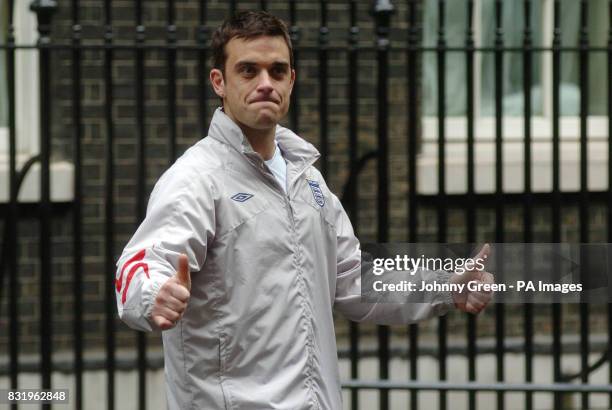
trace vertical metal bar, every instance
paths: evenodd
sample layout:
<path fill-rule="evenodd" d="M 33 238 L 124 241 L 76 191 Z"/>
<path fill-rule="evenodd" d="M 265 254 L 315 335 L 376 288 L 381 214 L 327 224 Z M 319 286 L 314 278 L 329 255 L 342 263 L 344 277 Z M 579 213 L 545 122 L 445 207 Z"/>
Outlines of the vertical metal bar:
<path fill-rule="evenodd" d="M 359 96 L 358 91 L 358 86 L 359 82 L 358 77 L 358 54 L 359 28 L 357 24 L 357 0 L 349 0 L 350 4 L 350 26 L 348 38 L 348 74 L 347 94 L 348 96 L 348 112 L 349 148 L 349 169 L 355 169 L 358 159 L 358 100 Z M 347 212 L 354 226 L 358 221 L 358 184 L 354 184 L 349 194 Z"/>
<path fill-rule="evenodd" d="M 495 5 L 496 30 L 495 33 L 495 159 L 495 170 L 496 205 L 495 209 L 496 231 L 496 242 L 501 244 L 504 240 L 504 204 L 503 181 L 503 67 L 504 47 L 502 14 L 503 10 L 502 0 L 496 0 Z M 498 382 L 503 382 L 504 378 L 504 364 L 505 348 L 504 344 L 505 334 L 505 305 L 498 302 L 495 306 L 495 313 L 496 321 L 495 325 L 496 345 L 496 378 Z M 504 393 L 500 391 L 496 394 L 497 400 L 497 409 L 502 410 L 505 408 L 504 403 Z M 498 268 L 498 274 L 503 273 Z"/>
<path fill-rule="evenodd" d="M 579 213 L 580 217 L 580 237 L 581 242 L 588 242 L 589 233 L 588 218 L 588 159 L 588 132 L 587 127 L 589 103 L 588 73 L 589 65 L 589 61 L 588 16 L 588 2 L 585 0 L 581 0 L 581 11 L 580 15 L 581 23 L 579 39 L 580 83 L 580 188 L 581 196 Z"/>
<path fill-rule="evenodd" d="M 348 122 L 349 134 L 349 169 L 356 169 L 358 158 L 358 70 L 358 53 L 357 49 L 359 38 L 359 28 L 357 24 L 357 0 L 350 0 L 350 29 L 348 39 L 348 90 L 347 88 L 349 116 Z M 350 375 L 351 379 L 357 379 L 359 375 L 358 369 L 359 361 L 359 325 L 355 322 L 349 321 L 350 367 Z M 358 184 L 353 184 L 349 194 L 347 211 L 355 230 L 355 234 L 358 235 Z M 359 406 L 359 395 L 357 389 L 351 389 L 351 409 L 357 410 Z"/>
<path fill-rule="evenodd" d="M 267 11 L 267 1 L 265 0 L 260 0 L 260 9 L 264 11 Z"/>
<path fill-rule="evenodd" d="M 495 0 L 495 7 L 496 28 L 495 33 L 495 135 L 495 169 L 496 211 L 495 215 L 496 225 L 496 242 L 503 242 L 504 231 L 503 208 L 503 49 L 502 4 L 502 0 Z"/>
<path fill-rule="evenodd" d="M 553 160 L 552 164 L 553 168 L 552 173 L 553 178 L 552 183 L 552 243 L 558 243 L 561 241 L 561 233 L 560 229 L 561 221 L 560 169 L 560 97 L 561 53 L 560 49 L 561 45 L 561 29 L 560 25 L 561 5 L 560 0 L 555 0 L 553 12 L 554 16 L 554 24 L 552 46 L 552 101 L 552 154 Z M 562 352 L 561 348 L 562 312 L 560 303 L 552 303 L 552 323 L 553 343 L 552 347 L 553 357 L 553 378 L 556 383 L 561 382 L 561 358 Z M 554 408 L 561 408 L 562 404 L 562 395 L 559 393 L 554 393 Z"/>
<path fill-rule="evenodd" d="M 587 0 L 581 0 L 581 13 L 580 17 L 581 23 L 579 40 L 580 82 L 580 197 L 579 210 L 580 232 L 580 242 L 585 243 L 589 242 L 589 219 L 588 215 L 589 209 L 588 180 L 588 132 L 587 127 L 589 104 L 589 56 L 588 49 L 589 45 L 588 32 L 588 4 Z M 589 303 L 581 303 L 579 308 L 580 326 L 580 337 L 581 379 L 582 383 L 587 384 L 589 379 L 588 364 L 589 344 Z M 589 409 L 589 394 L 584 392 L 581 397 L 582 408 Z M 581 262 L 586 261 L 581 255 Z"/>
<path fill-rule="evenodd" d="M 390 22 L 390 18 L 394 8 L 390 1 L 375 1 L 372 12 L 375 19 L 376 35 L 377 79 L 377 138 L 378 150 L 377 173 L 378 184 L 377 201 L 377 239 L 380 244 L 388 241 L 389 192 L 388 183 L 389 162 L 388 141 L 388 81 L 389 69 L 388 58 Z M 389 379 L 389 361 L 390 357 L 389 344 L 390 333 L 388 326 L 378 326 L 379 368 L 379 379 Z M 381 390 L 379 398 L 379 408 L 385 410 L 389 409 L 389 390 Z"/>
<path fill-rule="evenodd" d="M 144 51 L 143 47 L 145 43 L 146 29 L 143 24 L 143 20 L 142 0 L 136 0 L 135 5 L 135 23 L 136 27 L 135 38 L 136 47 L 135 52 L 135 64 L 136 124 L 137 143 L 136 152 L 136 167 L 137 171 L 136 178 L 136 224 L 138 225 L 144 218 L 146 211 L 146 184 L 145 141 L 146 139 L 144 103 L 145 98 L 144 91 Z M 138 375 L 138 394 L 139 400 L 138 405 L 141 410 L 146 410 L 146 385 L 147 373 L 146 375 L 147 361 L 146 353 L 147 345 L 146 334 L 143 332 L 136 332 L 137 338 L 137 345 L 138 355 L 137 359 Z"/>
<path fill-rule="evenodd" d="M 532 51 L 533 43 L 531 23 L 531 0 L 524 0 L 524 21 L 523 58 L 523 82 L 524 104 L 523 110 L 524 122 L 524 159 L 525 163 L 524 184 L 524 205 L 523 214 L 524 240 L 527 244 L 533 240 L 532 230 L 532 199 L 533 201 L 531 178 L 532 174 L 531 159 L 531 127 L 532 95 L 531 91 L 532 83 Z"/>
<path fill-rule="evenodd" d="M 446 92 L 445 76 L 446 66 L 446 43 L 444 27 L 445 23 L 445 0 L 438 0 L 439 17 L 438 32 L 437 63 L 438 99 L 437 104 L 438 118 L 438 194 L 437 218 L 438 226 L 438 239 L 441 243 L 446 240 L 447 222 L 446 224 L 447 213 L 446 205 L 444 202 L 446 188 L 445 167 L 445 128 L 446 112 L 445 108 Z"/>
<path fill-rule="evenodd" d="M 409 241 L 416 242 L 417 236 L 417 174 L 417 166 L 416 161 L 418 132 L 417 123 L 417 107 L 416 78 L 416 69 L 418 32 L 416 10 L 416 4 L 414 0 L 408 0 L 408 52 L 407 56 L 408 104 L 409 104 L 407 121 L 408 141 L 408 161 L 409 195 L 408 199 L 409 209 L 408 217 L 409 229 Z"/>
<path fill-rule="evenodd" d="M 553 136 L 552 134 L 553 147 L 553 187 L 552 232 L 553 242 L 559 242 L 561 238 L 560 225 L 560 191 L 560 177 L 559 173 L 560 159 L 560 82 L 561 71 L 560 69 L 561 57 L 561 29 L 560 25 L 561 5 L 560 0 L 555 0 L 553 13 L 554 15 L 554 24 L 552 45 L 553 61 L 552 65 L 553 73 L 552 72 L 553 83 L 552 94 L 553 92 L 552 111 L 553 116 L 552 121 Z"/>
<path fill-rule="evenodd" d="M 349 324 L 349 337 L 350 349 L 349 353 L 350 357 L 350 371 L 351 379 L 357 379 L 359 375 L 358 369 L 359 365 L 359 325 L 356 323 L 351 321 Z M 359 395 L 358 389 L 351 389 L 351 410 L 357 410 L 359 407 Z"/>
<path fill-rule="evenodd" d="M 437 53 L 438 109 L 438 199 L 437 207 L 438 243 L 445 243 L 447 239 L 447 212 L 445 199 L 446 195 L 445 160 L 446 149 L 445 144 L 446 133 L 445 129 L 446 111 L 446 84 L 445 80 L 446 70 L 446 52 L 445 13 L 445 0 L 438 0 L 438 46 Z M 438 356 L 438 365 L 439 379 L 443 381 L 447 380 L 447 320 L 446 316 L 441 316 L 438 320 L 438 347 L 439 351 Z M 439 396 L 439 408 L 443 410 L 447 408 L 447 391 L 441 390 Z"/>
<path fill-rule="evenodd" d="M 297 0 L 290 0 L 289 3 L 290 25 L 289 29 L 291 42 L 292 42 L 294 58 L 294 68 L 297 68 L 299 56 L 299 52 L 297 49 L 300 37 L 300 31 L 297 25 L 297 14 L 296 10 Z M 298 79 L 301 78 L 298 76 L 293 86 L 291 97 L 290 124 L 293 131 L 299 134 L 299 83 Z"/>
<path fill-rule="evenodd" d="M 112 69 L 114 54 L 112 47 L 113 43 L 113 35 L 111 4 L 111 0 L 105 0 L 104 5 L 105 33 L 104 43 L 106 47 L 104 51 L 104 75 L 105 95 L 104 114 L 106 130 L 105 153 L 105 245 L 105 265 L 104 282 L 106 286 L 106 362 L 107 384 L 107 410 L 115 409 L 115 370 L 116 366 L 115 351 L 115 318 L 116 312 L 115 290 L 114 283 L 106 278 L 106 272 L 114 272 L 114 252 L 113 248 L 115 232 L 114 223 L 114 133 L 112 109 L 113 103 L 113 84 Z"/>
<path fill-rule="evenodd" d="M 78 0 L 72 0 L 72 43 L 73 47 L 72 54 L 72 97 L 73 113 L 72 117 L 73 127 L 73 151 L 74 173 L 73 187 L 74 191 L 73 214 L 73 247 L 74 251 L 73 258 L 73 283 L 74 317 L 73 327 L 74 347 L 74 363 L 75 391 L 74 403 L 77 410 L 81 409 L 83 405 L 83 337 L 82 310 L 83 312 L 82 255 L 82 173 L 81 125 L 82 119 L 82 110 L 80 94 L 81 88 L 81 52 L 80 48 L 81 42 L 81 30 Z"/>
<path fill-rule="evenodd" d="M 176 96 L 176 62 L 177 52 L 175 47 L 177 42 L 175 19 L 175 4 L 174 0 L 168 0 L 167 3 L 167 39 L 167 81 L 168 95 L 167 99 L 168 115 L 168 123 L 169 133 L 168 137 L 169 163 L 173 163 L 176 158 Z"/>
<path fill-rule="evenodd" d="M 468 0 L 467 5 L 466 59 L 466 89 L 467 133 L 467 206 L 466 214 L 467 224 L 467 243 L 474 243 L 476 240 L 476 213 L 475 190 L 475 126 L 474 69 L 475 46 L 473 25 L 474 13 L 474 0 Z M 476 375 L 476 316 L 467 314 L 467 329 L 466 333 L 467 341 L 468 381 L 475 381 Z M 476 393 L 471 390 L 468 394 L 468 409 L 473 410 L 476 408 Z"/>
<path fill-rule="evenodd" d="M 9 336 L 10 374 L 10 389 L 18 389 L 19 361 L 19 310 L 18 306 L 19 294 L 18 250 L 18 233 L 17 229 L 18 211 L 17 169 L 16 158 L 17 154 L 16 139 L 15 102 L 15 40 L 13 20 L 14 9 L 12 0 L 8 1 L 8 22 L 6 60 L 7 68 L 6 73 L 8 100 L 9 161 L 9 168 L 10 200 L 9 211 L 6 223 L 10 240 L 5 245 L 7 250 L 9 275 L 9 304 L 8 308 L 10 320 Z M 11 404 L 11 410 L 17 409 L 17 404 Z"/>
<path fill-rule="evenodd" d="M 208 130 L 207 107 L 207 103 L 209 88 L 207 82 L 208 74 L 207 65 L 207 46 L 209 34 L 208 27 L 206 26 L 207 8 L 207 0 L 199 0 L 199 12 L 197 37 L 198 51 L 198 55 L 197 59 L 198 63 L 198 114 L 199 136 L 201 137 L 206 135 Z"/>
<path fill-rule="evenodd" d="M 229 4 L 229 8 L 230 14 L 231 15 L 235 14 L 237 10 L 237 0 L 230 0 Z"/>
<path fill-rule="evenodd" d="M 523 230 L 524 234 L 524 243 L 529 244 L 533 242 L 532 211 L 533 201 L 531 180 L 532 176 L 531 127 L 532 97 L 531 93 L 532 81 L 532 49 L 533 45 L 531 23 L 531 0 L 524 0 L 524 16 L 523 67 L 524 117 L 524 159 L 525 163 L 524 174 Z M 525 303 L 524 308 L 524 315 L 525 371 L 525 382 L 529 383 L 533 381 L 533 309 L 532 303 Z M 525 268 L 526 275 L 528 275 L 532 265 L 531 248 L 527 245 L 526 253 Z M 525 409 L 533 410 L 533 395 L 530 391 L 525 393 Z"/>
<path fill-rule="evenodd" d="M 408 0 L 408 50 L 407 54 L 408 118 L 407 130 L 408 144 L 408 172 L 409 184 L 408 201 L 409 205 L 408 212 L 408 242 L 416 243 L 418 236 L 418 230 L 417 219 L 418 215 L 417 168 L 417 151 L 418 125 L 419 121 L 417 107 L 419 103 L 417 95 L 418 82 L 418 75 L 417 68 L 419 60 L 418 48 L 419 44 L 417 21 L 417 0 Z M 418 338 L 418 325 L 413 324 L 409 326 L 409 342 L 410 346 L 409 355 L 411 380 L 417 380 Z M 410 390 L 410 401 L 411 409 L 417 409 L 418 403 L 417 390 Z"/>
<path fill-rule="evenodd" d="M 409 356 L 410 380 L 414 381 L 418 380 L 418 366 L 419 348 L 418 341 L 419 329 L 417 324 L 411 324 L 409 327 L 409 347 L 410 345 Z M 410 391 L 410 409 L 418 409 L 418 389 L 414 389 Z"/>
<path fill-rule="evenodd" d="M 467 241 L 472 244 L 476 239 L 476 227 L 475 190 L 475 149 L 474 140 L 475 134 L 474 119 L 474 66 L 475 46 L 473 26 L 474 4 L 474 0 L 468 0 L 467 5 L 467 26 L 465 48 L 466 46 L 466 100 L 467 128 L 466 132 L 467 136 L 467 202 L 466 219 L 467 227 L 466 231 Z"/>
<path fill-rule="evenodd" d="M 319 122 L 320 133 L 319 148 L 321 152 L 321 173 L 326 178 L 328 174 L 329 155 L 328 144 L 328 53 L 327 47 L 329 30 L 327 26 L 327 2 L 324 0 L 320 0 L 320 13 L 321 17 L 318 40 L 318 62 L 319 96 L 319 111 L 320 115 Z"/>
<path fill-rule="evenodd" d="M 40 336 L 41 372 L 41 388 L 50 390 L 52 383 L 52 334 L 53 330 L 52 299 L 52 293 L 51 234 L 50 162 L 51 146 L 50 142 L 51 118 L 49 110 L 51 94 L 51 70 L 50 51 L 51 17 L 58 5 L 53 1 L 34 0 L 30 5 L 30 9 L 37 14 L 39 39 L 37 46 L 39 50 L 40 124 L 40 154 L 41 162 L 40 185 L 40 233 Z M 42 408 L 50 408 L 50 404 L 43 404 Z"/>
<path fill-rule="evenodd" d="M 607 60 L 607 85 L 608 131 L 608 159 L 612 159 L 612 0 L 609 0 L 608 8 L 609 20 Z M 612 242 L 612 161 L 608 160 L 608 196 L 607 207 L 608 213 L 607 222 L 608 242 Z M 612 352 L 612 303 L 608 303 L 607 314 L 608 312 L 608 352 Z M 608 373 L 608 381 L 612 385 L 612 360 L 609 356 Z M 612 407 L 612 393 L 608 397 L 608 407 Z"/>

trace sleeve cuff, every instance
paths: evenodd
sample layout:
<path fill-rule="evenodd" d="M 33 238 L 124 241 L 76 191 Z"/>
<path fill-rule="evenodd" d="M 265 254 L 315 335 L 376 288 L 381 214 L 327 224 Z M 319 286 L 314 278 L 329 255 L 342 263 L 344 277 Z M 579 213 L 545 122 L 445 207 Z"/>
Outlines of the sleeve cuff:
<path fill-rule="evenodd" d="M 159 291 L 165 282 L 151 281 L 150 287 L 144 292 L 143 299 L 143 307 L 144 309 L 143 316 L 154 330 L 155 326 L 152 320 L 152 310 L 154 306 L 154 303 Z"/>
<path fill-rule="evenodd" d="M 436 302 L 445 307 L 445 311 L 451 310 L 450 309 L 455 307 L 454 299 L 452 293 L 453 292 L 448 291 L 444 291 L 439 293 L 436 298 Z M 437 272 L 438 276 L 437 280 L 442 283 L 449 283 L 450 279 L 455 273 L 445 271 Z"/>

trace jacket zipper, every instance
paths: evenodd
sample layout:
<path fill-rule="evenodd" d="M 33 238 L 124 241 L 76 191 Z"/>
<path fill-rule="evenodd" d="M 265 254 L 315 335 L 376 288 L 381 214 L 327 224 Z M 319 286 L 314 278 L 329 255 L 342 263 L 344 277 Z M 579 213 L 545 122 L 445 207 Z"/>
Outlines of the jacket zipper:
<path fill-rule="evenodd" d="M 314 159 L 296 173 L 295 178 L 286 186 L 287 191 L 284 190 L 274 176 L 270 172 L 266 170 L 266 166 L 262 161 L 260 167 L 261 171 L 265 176 L 281 194 L 287 207 L 292 236 L 294 237 L 294 244 L 296 263 L 298 271 L 299 279 L 305 292 L 305 285 L 300 263 L 301 253 L 299 240 L 297 238 L 297 230 L 295 220 L 294 210 L 292 206 L 289 191 L 302 174 L 314 161 Z M 303 307 L 305 318 L 307 322 L 308 342 L 308 365 L 310 369 L 310 373 L 307 381 L 312 400 L 317 409 L 321 408 L 313 388 L 313 376 L 314 336 L 312 326 L 312 315 L 307 313 L 310 309 L 305 295 L 302 295 L 304 305 Z"/>
<path fill-rule="evenodd" d="M 261 174 L 263 174 L 265 180 L 272 184 L 273 188 L 280 193 L 287 207 L 289 219 L 292 235 L 295 240 L 294 244 L 296 261 L 299 278 L 302 286 L 305 290 L 304 278 L 300 266 L 299 259 L 301 255 L 297 233 L 294 212 L 289 194 L 290 190 L 299 178 L 316 159 L 309 160 L 296 174 L 292 181 L 288 184 L 285 191 L 267 167 L 261 158 L 247 155 L 249 163 Z M 321 408 L 313 388 L 313 372 L 314 338 L 311 315 L 307 314 L 310 309 L 305 295 L 302 295 L 304 316 L 307 322 L 308 342 L 308 363 L 310 371 L 307 382 L 313 403 L 317 409 Z"/>

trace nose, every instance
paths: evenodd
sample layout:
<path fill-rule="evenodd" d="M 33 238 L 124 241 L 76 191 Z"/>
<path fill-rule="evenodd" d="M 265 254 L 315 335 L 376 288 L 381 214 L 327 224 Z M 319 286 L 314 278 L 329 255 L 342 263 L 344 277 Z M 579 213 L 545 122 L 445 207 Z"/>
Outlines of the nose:
<path fill-rule="evenodd" d="M 269 74 L 266 70 L 261 70 L 260 73 L 259 80 L 257 88 L 259 92 L 268 93 L 273 92 L 272 81 Z"/>

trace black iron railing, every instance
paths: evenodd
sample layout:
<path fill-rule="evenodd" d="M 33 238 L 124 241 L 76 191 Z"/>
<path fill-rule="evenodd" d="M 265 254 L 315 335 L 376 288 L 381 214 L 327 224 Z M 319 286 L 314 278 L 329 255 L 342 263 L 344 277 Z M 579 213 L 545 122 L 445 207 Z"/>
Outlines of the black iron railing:
<path fill-rule="evenodd" d="M 323 155 L 320 166 L 325 176 L 330 173 L 329 64 L 331 54 L 344 53 L 347 62 L 346 127 L 349 175 L 342 199 L 358 233 L 359 207 L 358 177 L 369 161 L 377 161 L 377 241 L 389 242 L 390 212 L 390 152 L 389 101 L 390 53 L 405 54 L 406 115 L 405 136 L 407 171 L 407 242 L 419 241 L 419 209 L 436 209 L 438 242 L 449 240 L 448 210 L 459 208 L 465 213 L 466 243 L 476 243 L 478 227 L 477 210 L 483 208 L 495 211 L 495 242 L 506 241 L 505 215 L 509 206 L 522 207 L 524 242 L 534 242 L 534 206 L 550 208 L 550 242 L 562 242 L 562 206 L 570 205 L 578 207 L 579 241 L 589 242 L 589 206 L 593 203 L 606 204 L 608 241 L 612 241 L 612 189 L 590 192 L 588 185 L 589 57 L 595 53 L 607 55 L 607 71 L 600 74 L 607 89 L 607 136 L 612 135 L 612 26 L 609 30 L 607 47 L 589 45 L 589 1 L 581 0 L 579 44 L 562 44 L 561 1 L 553 1 L 553 29 L 551 45 L 534 46 L 533 1 L 523 0 L 523 46 L 505 46 L 502 0 L 495 0 L 495 34 L 492 48 L 476 46 L 474 0 L 464 0 L 467 18 L 463 47 L 448 46 L 446 10 L 449 1 L 436 0 L 439 15 L 436 46 L 424 46 L 421 37 L 423 1 L 372 1 L 371 15 L 375 37 L 364 43 L 358 17 L 359 1 L 345 1 L 348 20 L 345 45 L 330 44 L 330 23 L 334 17 L 327 1 L 318 3 L 319 30 L 315 43 L 303 43 L 297 1 L 258 2 L 261 9 L 285 5 L 296 61 L 309 58 L 318 64 L 319 148 Z M 39 41 L 34 47 L 39 56 L 40 151 L 19 170 L 17 166 L 16 88 L 15 53 L 33 46 L 16 43 L 13 12 L 18 2 L 8 0 L 7 40 L 0 48 L 6 59 L 6 78 L 0 79 L 0 89 L 6 92 L 7 109 L 9 201 L 1 206 L 5 228 L 0 268 L 2 282 L 7 276 L 8 286 L 0 297 L 8 299 L 9 366 L 10 386 L 17 389 L 21 371 L 19 330 L 18 223 L 24 207 L 17 199 L 23 178 L 34 162 L 40 163 L 40 195 L 36 215 L 39 221 L 40 303 L 40 362 L 41 388 L 51 388 L 53 341 L 51 224 L 54 214 L 50 185 L 52 122 L 51 110 L 56 98 L 50 89 L 54 76 L 53 54 L 68 51 L 71 64 L 72 151 L 74 198 L 71 203 L 73 246 L 74 354 L 75 408 L 84 408 L 83 374 L 87 365 L 83 359 L 83 315 L 84 227 L 82 207 L 88 193 L 83 190 L 83 150 L 82 62 L 86 51 L 100 51 L 104 90 L 103 131 L 104 160 L 104 229 L 105 337 L 108 409 L 115 407 L 116 329 L 115 288 L 110 274 L 115 271 L 117 232 L 115 208 L 117 174 L 114 99 L 116 77 L 112 67 L 120 53 L 132 52 L 135 94 L 134 137 L 136 162 L 134 218 L 139 222 L 145 215 L 147 192 L 147 114 L 145 92 L 145 62 L 147 53 L 160 50 L 165 54 L 168 164 L 178 157 L 177 63 L 183 51 L 197 53 L 198 127 L 204 136 L 210 114 L 207 103 L 211 98 L 206 79 L 209 35 L 212 28 L 207 1 L 198 1 L 195 41 L 178 41 L 175 0 L 166 1 L 165 39 L 150 43 L 143 17 L 143 1 L 134 1 L 134 40 L 117 42 L 112 0 L 101 0 L 103 39 L 84 40 L 80 1 L 35 0 L 30 3 L 38 18 Z M 460 351 L 467 359 L 466 383 L 448 383 L 449 333 L 448 318 L 439 318 L 437 354 L 439 382 L 419 382 L 418 363 L 424 349 L 419 346 L 419 326 L 411 325 L 408 332 L 409 380 L 391 383 L 389 367 L 393 354 L 389 327 L 377 328 L 378 381 L 361 380 L 357 365 L 365 350 L 360 347 L 360 328 L 356 323 L 349 326 L 350 379 L 343 386 L 350 391 L 350 408 L 359 409 L 359 390 L 378 389 L 381 409 L 389 409 L 391 390 L 410 390 L 410 408 L 417 409 L 419 391 L 438 391 L 440 409 L 449 409 L 448 391 L 468 392 L 468 408 L 476 409 L 478 392 L 496 392 L 498 409 L 504 409 L 506 392 L 524 392 L 524 409 L 534 409 L 534 392 L 554 394 L 554 408 L 562 408 L 563 393 L 581 393 L 581 408 L 589 408 L 591 394 L 607 394 L 612 408 L 612 387 L 589 384 L 589 374 L 595 366 L 589 362 L 589 304 L 580 304 L 580 372 L 573 378 L 581 384 L 571 384 L 562 371 L 562 309 L 558 303 L 551 308 L 553 383 L 535 383 L 534 305 L 523 305 L 524 384 L 506 384 L 507 362 L 506 308 L 501 304 L 494 306 L 496 382 L 477 384 L 478 318 L 467 315 L 466 347 Z M 523 55 L 523 121 L 524 190 L 518 194 L 504 191 L 504 57 L 511 52 Z M 533 63 L 542 53 L 551 53 L 552 62 L 550 71 L 552 100 L 552 188 L 546 192 L 533 192 L 533 169 Z M 447 111 L 445 102 L 454 97 L 447 92 L 448 53 L 461 53 L 465 56 L 466 190 L 460 194 L 448 194 L 447 167 Z M 476 56 L 486 53 L 494 55 L 494 147 L 495 169 L 493 193 L 480 193 L 476 188 L 477 111 L 475 89 Z M 579 54 L 579 189 L 573 193 L 561 190 L 561 80 L 563 52 Z M 418 191 L 419 151 L 421 142 L 422 60 L 426 53 L 435 53 L 437 88 L 437 193 L 425 195 Z M 360 79 L 359 62 L 373 55 L 376 71 L 375 149 L 360 157 Z M 145 334 L 137 334 L 138 406 L 146 409 L 146 380 L 149 363 Z M 67 41 L 52 38 L 53 16 L 58 7 L 70 7 L 71 36 Z M 294 130 L 303 129 L 301 90 L 299 80 L 293 91 L 289 123 Z M 607 352 L 612 351 L 612 306 L 607 308 Z M 405 37 L 398 40 L 391 35 L 394 23 L 402 26 Z M 228 13 L 242 7 L 237 1 L 230 1 Z M 612 161 L 607 162 L 608 181 L 612 181 Z M 610 364 L 606 352 L 597 365 Z M 605 7 L 612 21 L 612 0 Z M 612 158 L 612 143 L 607 140 L 608 158 Z M 401 25 L 396 20 L 399 8 L 403 11 Z"/>

